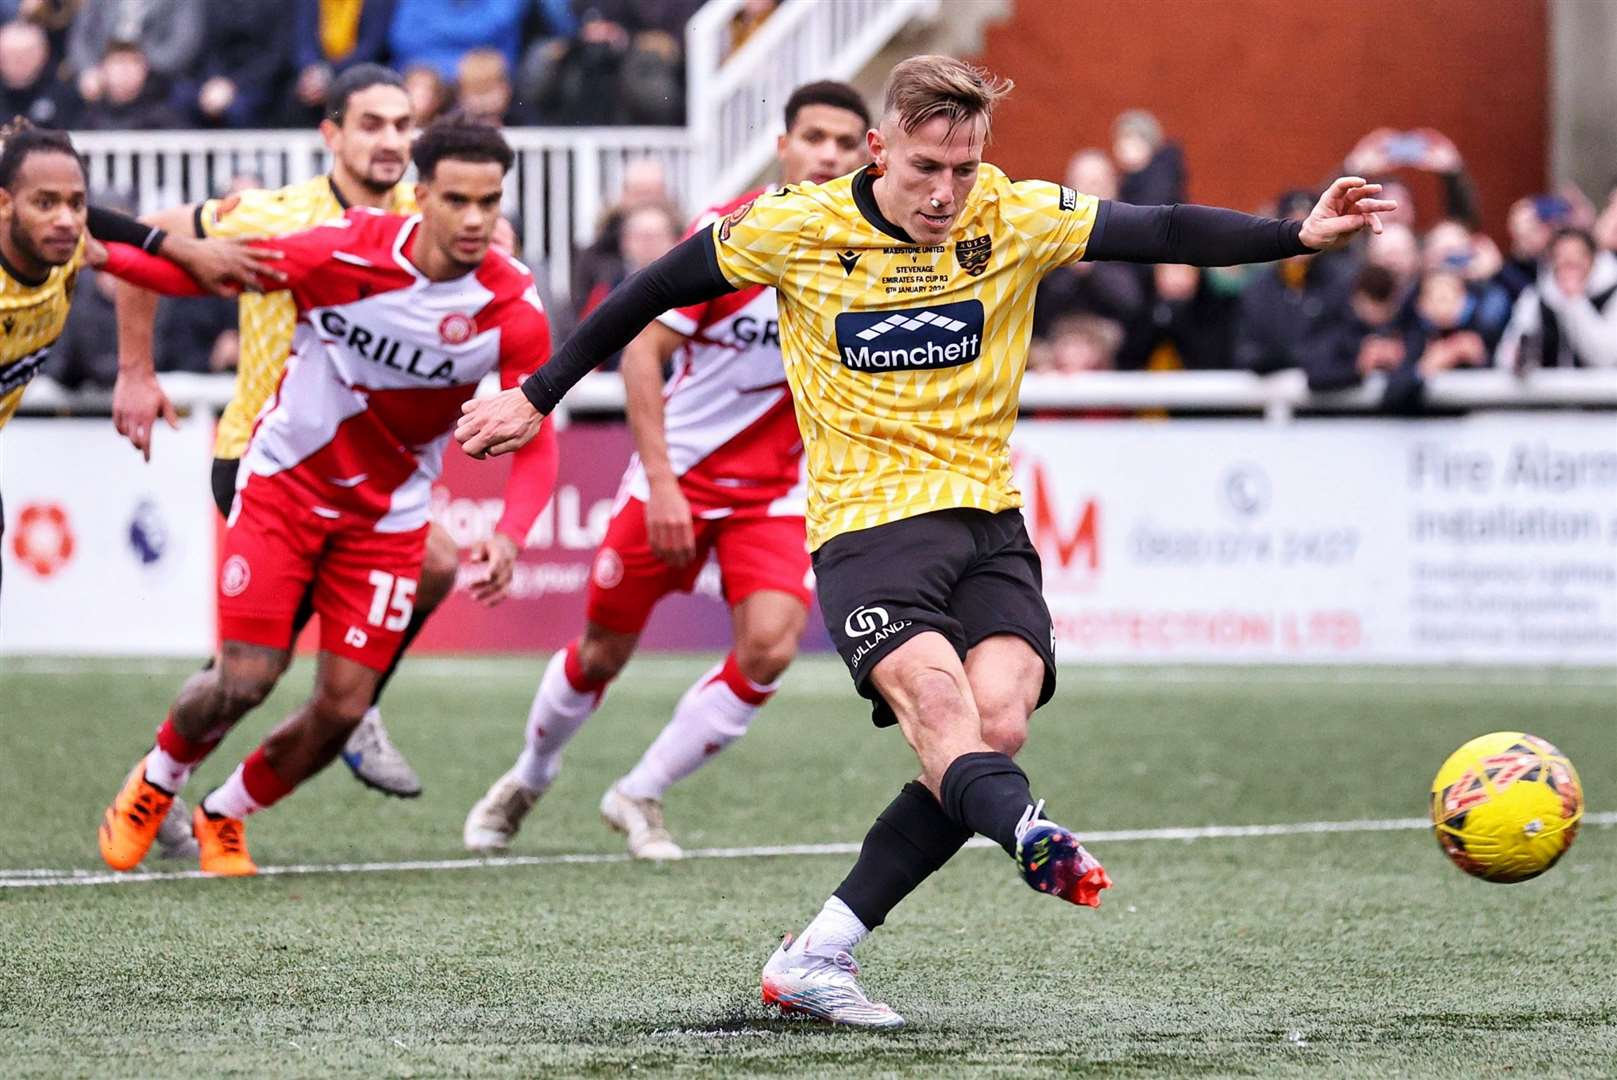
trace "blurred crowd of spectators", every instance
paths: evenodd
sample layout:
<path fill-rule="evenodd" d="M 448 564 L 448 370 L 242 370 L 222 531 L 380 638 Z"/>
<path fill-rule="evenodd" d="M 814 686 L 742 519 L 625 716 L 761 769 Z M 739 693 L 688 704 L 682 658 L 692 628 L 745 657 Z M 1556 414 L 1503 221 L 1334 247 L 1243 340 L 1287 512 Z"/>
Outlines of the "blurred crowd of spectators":
<path fill-rule="evenodd" d="M 1523 197 L 1510 207 L 1506 250 L 1480 231 L 1477 201 L 1459 149 L 1439 131 L 1378 129 L 1364 136 L 1347 155 L 1339 172 L 1378 179 L 1401 204 L 1396 214 L 1384 216 L 1384 230 L 1345 249 L 1258 267 L 1206 270 L 1186 266 L 1080 263 L 1051 273 L 1040 287 L 1030 368 L 1037 371 L 1228 369 L 1265 373 L 1300 367 L 1314 390 L 1325 391 L 1354 387 L 1373 371 L 1387 374 L 1384 407 L 1397 412 L 1420 408 L 1426 376 L 1460 367 L 1617 367 L 1617 184 L 1600 209 L 1575 189 Z M 1070 160 L 1065 183 L 1088 193 L 1135 203 L 1159 204 L 1186 201 L 1187 169 L 1183 154 L 1152 115 L 1135 109 L 1116 118 L 1111 149 L 1081 149 Z M 1403 170 L 1434 174 L 1443 193 L 1442 212 L 1419 219 Z M 1294 220 L 1307 216 L 1319 193 L 1296 189 L 1282 193 L 1259 211 Z"/>
<path fill-rule="evenodd" d="M 327 88 L 336 74 L 359 62 L 382 62 L 405 74 L 422 123 L 451 106 L 512 124 L 567 126 L 624 124 L 677 125 L 684 121 L 683 28 L 702 0 L 0 0 L 0 113 L 27 116 L 37 124 L 86 130 L 305 127 L 319 120 Z M 734 48 L 767 19 L 780 0 L 748 0 L 728 30 Z"/>

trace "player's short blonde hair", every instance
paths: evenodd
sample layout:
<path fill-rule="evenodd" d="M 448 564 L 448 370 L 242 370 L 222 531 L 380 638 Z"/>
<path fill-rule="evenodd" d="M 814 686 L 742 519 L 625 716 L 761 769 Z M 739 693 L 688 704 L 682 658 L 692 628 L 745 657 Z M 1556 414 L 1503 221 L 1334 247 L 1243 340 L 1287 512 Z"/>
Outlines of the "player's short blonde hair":
<path fill-rule="evenodd" d="M 995 104 L 1010 92 L 1014 85 L 1010 80 L 997 76 L 978 66 L 944 55 L 922 55 L 909 58 L 894 66 L 888 77 L 884 92 L 884 116 L 893 118 L 905 132 L 912 132 L 937 116 L 947 116 L 952 128 L 973 119 L 980 119 L 986 141 Z"/>

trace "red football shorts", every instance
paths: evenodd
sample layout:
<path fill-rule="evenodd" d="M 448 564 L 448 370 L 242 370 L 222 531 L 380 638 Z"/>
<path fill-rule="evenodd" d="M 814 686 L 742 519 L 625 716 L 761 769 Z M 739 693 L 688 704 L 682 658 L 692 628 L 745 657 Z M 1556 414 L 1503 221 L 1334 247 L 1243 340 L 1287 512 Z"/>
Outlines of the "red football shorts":
<path fill-rule="evenodd" d="M 591 570 L 586 611 L 590 622 L 617 633 L 636 634 L 643 629 L 655 605 L 671 591 L 691 592 L 710 553 L 715 555 L 720 570 L 724 600 L 733 608 L 755 592 L 773 590 L 789 593 L 808 607 L 812 594 L 810 559 L 806 549 L 803 516 L 765 516 L 748 513 L 713 519 L 694 518 L 695 556 L 685 567 L 674 567 L 653 554 L 645 523 L 645 503 L 628 497 L 611 521 Z"/>
<path fill-rule="evenodd" d="M 253 475 L 238 495 L 238 510 L 225 535 L 218 585 L 220 639 L 283 649 L 292 647 L 294 614 L 307 593 L 320 620 L 320 648 L 380 672 L 388 668 L 411 616 L 429 525 L 403 533 L 377 533 L 369 522 L 343 513 L 331 518 L 317 511 L 299 489 L 279 478 Z"/>

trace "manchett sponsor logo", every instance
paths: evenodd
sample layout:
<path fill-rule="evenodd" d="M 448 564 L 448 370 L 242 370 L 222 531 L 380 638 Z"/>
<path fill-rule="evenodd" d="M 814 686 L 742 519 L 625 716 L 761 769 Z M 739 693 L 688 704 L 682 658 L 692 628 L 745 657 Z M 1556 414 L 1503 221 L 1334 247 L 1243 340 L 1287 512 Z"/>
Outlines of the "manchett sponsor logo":
<path fill-rule="evenodd" d="M 836 317 L 835 328 L 840 363 L 851 370 L 873 372 L 943 368 L 967 364 L 980 357 L 984 317 L 981 301 L 968 301 L 887 312 L 846 312 Z"/>

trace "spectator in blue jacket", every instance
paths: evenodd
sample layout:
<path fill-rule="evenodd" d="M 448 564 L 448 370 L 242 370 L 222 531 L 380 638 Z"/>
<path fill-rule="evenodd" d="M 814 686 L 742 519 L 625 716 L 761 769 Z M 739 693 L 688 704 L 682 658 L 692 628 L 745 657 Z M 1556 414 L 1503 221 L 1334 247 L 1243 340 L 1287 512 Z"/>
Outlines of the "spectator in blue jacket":
<path fill-rule="evenodd" d="M 398 0 L 389 36 L 394 68 L 401 70 L 424 64 L 433 67 L 446 81 L 454 79 L 460 59 L 473 48 L 498 49 L 505 57 L 508 71 L 516 68 L 522 33 L 534 0 Z"/>

